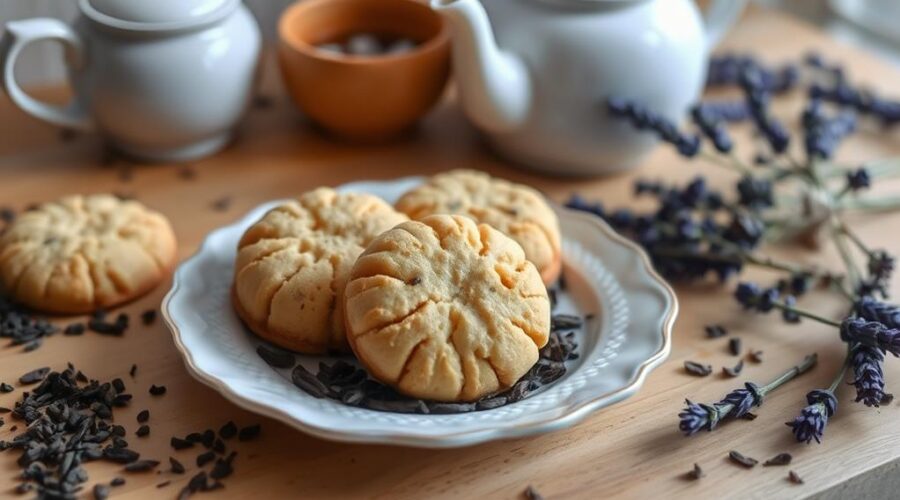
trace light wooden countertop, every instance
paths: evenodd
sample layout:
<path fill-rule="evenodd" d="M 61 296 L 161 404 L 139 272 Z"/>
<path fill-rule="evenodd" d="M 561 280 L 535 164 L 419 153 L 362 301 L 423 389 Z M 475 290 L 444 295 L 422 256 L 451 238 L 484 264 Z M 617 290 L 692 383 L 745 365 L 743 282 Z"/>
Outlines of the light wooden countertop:
<path fill-rule="evenodd" d="M 546 497 L 608 498 L 722 497 L 795 498 L 820 493 L 837 498 L 851 493 L 892 497 L 900 483 L 900 409 L 897 402 L 875 410 L 853 402 L 853 388 L 839 388 L 839 413 L 830 421 L 823 445 L 796 444 L 784 423 L 799 413 L 808 390 L 826 386 L 844 353 L 836 333 L 813 324 L 786 327 L 776 318 L 742 314 L 726 289 L 711 285 L 677 288 L 682 307 L 669 360 L 651 374 L 638 395 L 595 414 L 573 428 L 539 436 L 460 449 L 436 451 L 396 447 L 337 444 L 312 438 L 277 422 L 241 410 L 189 376 L 162 321 L 148 328 L 136 322 L 123 338 L 53 336 L 37 351 L 22 354 L 18 348 L 0 348 L 0 381 L 14 382 L 22 373 L 43 365 L 61 369 L 68 360 L 95 378 L 122 377 L 136 397 L 130 407 L 115 414 L 129 428 L 129 442 L 146 457 L 164 460 L 172 454 L 191 466 L 197 451 L 171 452 L 169 437 L 218 426 L 233 418 L 240 425 L 263 422 L 261 439 L 237 445 L 236 472 L 215 495 L 237 498 L 282 497 L 327 498 L 517 498 L 530 483 Z M 628 203 L 635 176 L 683 180 L 704 171 L 714 184 L 733 183 L 734 175 L 699 163 L 689 164 L 662 147 L 632 174 L 593 180 L 550 179 L 519 170 L 487 152 L 449 97 L 410 137 L 388 146 L 351 146 L 325 138 L 301 121 L 283 93 L 269 59 L 265 93 L 275 98 L 273 108 L 253 108 L 237 142 L 221 154 L 193 164 L 195 180 L 181 179 L 176 165 L 135 167 L 131 181 L 121 180 L 118 169 L 101 166 L 99 142 L 89 136 L 61 142 L 56 131 L 25 116 L 3 99 L 0 103 L 0 204 L 18 208 L 65 194 L 113 191 L 132 195 L 169 216 L 179 239 L 179 257 L 188 257 L 211 229 L 229 223 L 262 201 L 290 196 L 320 185 L 337 185 L 351 180 L 425 174 L 458 167 L 477 168 L 534 185 L 561 202 L 574 190 L 614 207 Z M 725 44 L 729 47 L 763 54 L 774 62 L 798 57 L 812 47 L 847 65 L 853 78 L 895 96 L 900 95 L 900 72 L 867 55 L 831 41 L 809 27 L 780 15 L 756 13 L 747 16 Z M 767 398 L 756 420 L 733 422 L 712 433 L 683 438 L 677 430 L 677 416 L 685 398 L 713 402 L 746 380 L 763 382 L 812 351 L 819 353 L 819 367 Z M 686 358 L 723 366 L 736 360 L 727 354 L 727 339 L 706 340 L 702 326 L 721 322 L 748 347 L 765 351 L 765 362 L 746 366 L 741 378 L 728 380 L 716 376 L 700 379 L 684 375 L 681 367 Z M 850 162 L 900 155 L 900 128 L 886 134 L 860 133 L 843 147 L 840 157 Z M 130 474 L 126 485 L 113 490 L 114 497 L 174 497 L 190 476 L 192 465 L 184 476 Z M 854 227 L 866 239 L 893 252 L 900 252 L 900 213 L 853 220 Z M 794 455 L 793 468 L 806 480 L 803 486 L 787 482 L 787 467 L 760 467 L 747 471 L 728 462 L 727 453 L 733 449 L 762 460 L 785 450 Z M 18 471 L 14 452 L 0 453 L 0 495 L 8 492 Z M 124 309 L 134 315 L 159 304 L 169 283 Z M 91 485 L 119 474 L 118 466 L 99 462 L 88 465 Z M 137 439 L 134 416 L 143 408 L 151 409 L 151 437 Z M 889 390 L 900 391 L 900 361 L 888 359 L 884 368 Z M 839 303 L 825 298 L 813 305 L 825 314 L 839 315 Z M 707 475 L 697 482 L 681 479 L 696 461 Z M 226 213 L 211 209 L 213 203 L 226 195 L 234 200 Z M 151 383 L 169 387 L 166 396 L 153 398 L 146 393 Z M 21 392 L 0 395 L 0 406 L 11 407 Z M 822 257 L 803 253 L 802 258 L 839 262 L 830 249 Z M 134 382 L 126 375 L 133 362 L 139 366 Z M 0 429 L 0 440 L 9 438 L 10 422 Z M 778 108 L 798 110 L 798 98 Z M 167 489 L 154 487 L 166 478 L 174 481 Z"/>

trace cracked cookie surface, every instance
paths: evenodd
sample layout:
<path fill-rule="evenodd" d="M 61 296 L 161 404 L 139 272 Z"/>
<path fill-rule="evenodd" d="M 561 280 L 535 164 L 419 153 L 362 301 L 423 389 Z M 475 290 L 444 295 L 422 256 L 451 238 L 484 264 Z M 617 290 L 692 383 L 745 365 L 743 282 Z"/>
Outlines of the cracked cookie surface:
<path fill-rule="evenodd" d="M 340 194 L 329 188 L 321 188 L 301 195 L 298 199 L 272 209 L 245 232 L 239 243 L 233 290 L 233 303 L 238 314 L 247 326 L 258 335 L 285 348 L 306 353 L 319 353 L 348 350 L 344 332 L 342 295 L 350 268 L 374 237 L 408 219 L 378 197 L 365 194 Z"/>
<path fill-rule="evenodd" d="M 488 224 L 509 236 L 521 245 L 527 258 L 535 264 L 545 284 L 550 285 L 558 278 L 561 267 L 560 232 L 558 218 L 543 196 L 531 187 L 492 177 L 483 172 L 460 169 L 439 174 L 430 178 L 423 184 L 404 194 L 396 203 L 396 208 L 414 220 L 433 214 L 464 214 L 479 222 Z"/>
<path fill-rule="evenodd" d="M 546 289 L 535 266 L 527 260 L 520 245 L 496 229 L 463 216 L 436 215 L 402 224 L 376 238 L 353 266 L 345 292 L 347 337 L 359 360 L 373 376 L 411 397 L 440 401 L 472 401 L 510 387 L 537 362 L 540 348 L 548 341 L 550 325 L 550 303 Z"/>
<path fill-rule="evenodd" d="M 4 293 L 20 303 L 39 310 L 55 313 L 83 313 L 127 302 L 151 290 L 166 277 L 174 265 L 176 254 L 175 237 L 167 218 L 135 201 L 125 201 L 111 195 L 75 195 L 42 205 L 21 215 L 0 237 L 0 283 Z"/>

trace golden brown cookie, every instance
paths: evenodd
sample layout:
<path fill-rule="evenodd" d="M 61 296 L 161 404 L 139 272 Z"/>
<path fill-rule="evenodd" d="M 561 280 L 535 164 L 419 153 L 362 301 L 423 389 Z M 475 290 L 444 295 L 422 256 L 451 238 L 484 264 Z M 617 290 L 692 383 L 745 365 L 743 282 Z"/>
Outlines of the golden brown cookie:
<path fill-rule="evenodd" d="M 344 332 L 342 294 L 350 268 L 368 244 L 378 235 L 408 219 L 378 197 L 365 194 L 340 194 L 329 188 L 321 188 L 304 194 L 296 200 L 275 208 L 247 230 L 240 241 L 233 290 L 233 302 L 239 317 L 258 335 L 283 347 L 305 353 L 319 353 L 348 350 Z"/>
<path fill-rule="evenodd" d="M 176 256 L 176 241 L 171 226 L 164 216 L 147 208 L 139 202 L 122 200 L 112 195 L 75 195 L 42 205 L 21 215 L 0 237 L 0 284 L 4 293 L 20 303 L 39 310 L 56 313 L 83 313 L 127 302 L 149 291 L 162 281 L 172 269 Z"/>
<path fill-rule="evenodd" d="M 537 362 L 540 348 L 547 343 L 550 326 L 550 303 L 546 289 L 536 269 L 516 242 L 495 229 L 463 216 L 435 215 L 402 224 L 375 239 L 353 266 L 345 292 L 347 337 L 359 360 L 373 376 L 411 397 L 441 401 L 472 401 L 510 387 Z"/>
<path fill-rule="evenodd" d="M 492 177 L 482 172 L 471 170 L 454 170 L 433 176 L 422 185 L 404 194 L 395 205 L 397 209 L 415 220 L 429 215 L 442 213 L 467 215 L 479 222 L 488 224 L 511 237 L 522 246 L 528 259 L 535 264 L 545 284 L 550 285 L 558 278 L 561 268 L 560 234 L 558 218 L 543 196 L 535 190 L 527 186 Z"/>

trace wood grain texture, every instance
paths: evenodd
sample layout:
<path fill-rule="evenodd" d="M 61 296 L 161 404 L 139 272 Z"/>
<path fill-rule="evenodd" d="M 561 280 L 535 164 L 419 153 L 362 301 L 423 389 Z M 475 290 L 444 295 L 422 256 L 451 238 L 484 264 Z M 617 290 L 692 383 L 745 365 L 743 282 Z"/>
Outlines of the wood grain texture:
<path fill-rule="evenodd" d="M 220 425 L 232 418 L 241 425 L 262 421 L 262 438 L 239 446 L 236 473 L 216 495 L 232 497 L 379 498 L 519 498 L 530 483 L 548 498 L 689 497 L 795 498 L 821 493 L 840 498 L 854 494 L 852 484 L 866 485 L 866 492 L 882 497 L 900 458 L 900 423 L 898 402 L 876 410 L 852 403 L 852 388 L 839 388 L 840 405 L 822 445 L 798 445 L 783 424 L 798 412 L 808 389 L 826 386 L 843 354 L 836 332 L 813 325 L 785 326 L 776 319 L 741 314 L 726 291 L 713 284 L 677 289 L 682 306 L 670 360 L 651 374 L 640 394 L 594 415 L 572 429 L 539 436 L 460 449 L 435 451 L 384 446 L 345 445 L 318 440 L 260 416 L 249 414 L 189 377 L 164 325 L 134 326 L 123 338 L 55 336 L 39 350 L 24 354 L 13 348 L 0 348 L 0 381 L 13 382 L 24 372 L 42 365 L 61 369 L 68 360 L 97 378 L 123 377 L 136 396 L 132 406 L 115 415 L 133 434 L 138 410 L 150 408 L 151 437 L 128 439 L 145 457 L 164 459 L 171 454 L 190 464 L 197 452 L 171 452 L 168 437 Z M 0 102 L 0 205 L 23 206 L 67 194 L 112 191 L 131 194 L 169 216 L 178 235 L 180 259 L 192 254 L 208 231 L 232 221 L 262 201 L 290 196 L 320 185 L 337 185 L 351 180 L 425 174 L 458 167 L 478 168 L 538 187 L 559 201 L 575 190 L 614 206 L 630 203 L 631 183 L 637 175 L 683 181 L 702 170 L 719 186 L 734 182 L 733 175 L 712 167 L 689 165 L 662 147 L 634 173 L 605 179 L 575 181 L 535 176 L 492 156 L 467 125 L 451 97 L 410 136 L 390 146 L 352 146 L 325 138 L 302 121 L 289 105 L 270 63 L 263 89 L 276 100 L 273 108 L 252 110 L 237 142 L 225 152 L 194 164 L 196 180 L 183 180 L 175 164 L 134 168 L 132 181 L 122 182 L 116 169 L 101 166 L 99 142 L 89 136 L 61 143 L 56 132 Z M 869 56 L 836 44 L 797 22 L 772 14 L 749 16 L 729 39 L 726 46 L 765 54 L 774 61 L 795 57 L 814 47 L 847 64 L 854 78 L 894 95 L 900 95 L 900 73 Z M 686 396 L 699 401 L 715 401 L 744 380 L 765 381 L 812 351 L 820 355 L 819 367 L 767 398 L 757 420 L 728 423 L 714 433 L 685 438 L 677 432 L 676 417 Z M 686 358 L 708 363 L 718 369 L 737 360 L 728 354 L 727 339 L 707 340 L 701 327 L 717 321 L 742 338 L 745 347 L 765 351 L 765 362 L 747 365 L 740 379 L 688 377 L 681 367 Z M 900 130 L 876 136 L 864 131 L 842 148 L 841 159 L 851 162 L 900 154 Z M 174 496 L 190 475 L 134 474 L 113 495 L 132 498 Z M 862 237 L 895 253 L 900 251 L 900 214 L 852 220 Z M 794 454 L 793 468 L 807 481 L 803 486 L 789 484 L 786 467 L 739 468 L 728 462 L 727 453 L 733 449 L 761 460 L 784 451 Z M 14 453 L 0 453 L 0 495 L 10 492 L 17 469 Z M 821 313 L 837 317 L 844 306 L 832 298 L 813 296 L 806 302 Z M 123 310 L 134 313 L 158 306 L 169 283 Z M 90 464 L 90 482 L 107 481 L 120 472 L 114 464 Z M 890 390 L 900 386 L 900 361 L 889 359 L 885 369 Z M 682 479 L 696 461 L 707 475 L 697 482 Z M 836 266 L 837 258 L 829 248 L 823 255 L 795 254 L 805 260 L 822 259 Z M 212 204 L 225 195 L 234 199 L 228 212 L 213 211 Z M 146 391 L 152 383 L 169 387 L 166 396 L 152 398 Z M 0 406 L 11 406 L 21 393 L 0 395 Z M 798 109 L 799 99 L 778 108 L 788 112 Z M 134 382 L 126 375 L 133 362 L 139 366 Z M 173 478 L 173 485 L 158 491 L 156 483 Z M 9 423 L 0 429 L 0 439 L 10 438 Z M 900 189 L 896 182 L 877 189 Z"/>

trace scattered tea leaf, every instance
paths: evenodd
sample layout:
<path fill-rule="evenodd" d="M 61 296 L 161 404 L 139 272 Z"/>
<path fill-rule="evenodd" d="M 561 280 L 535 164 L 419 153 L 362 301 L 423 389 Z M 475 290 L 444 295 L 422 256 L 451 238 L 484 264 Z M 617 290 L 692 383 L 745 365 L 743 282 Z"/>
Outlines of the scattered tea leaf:
<path fill-rule="evenodd" d="M 705 474 L 699 464 L 694 463 L 693 469 L 686 473 L 686 477 L 691 480 L 697 480 L 705 476 Z"/>
<path fill-rule="evenodd" d="M 723 367 L 723 372 L 726 376 L 731 377 L 735 377 L 740 374 L 742 370 L 744 365 L 744 361 L 740 360 L 734 367 Z"/>
<path fill-rule="evenodd" d="M 149 393 L 154 396 L 160 396 L 165 394 L 167 390 L 165 386 L 163 386 L 151 385 L 150 390 L 149 388 Z"/>
<path fill-rule="evenodd" d="M 292 353 L 265 345 L 259 345 L 256 351 L 259 356 L 269 365 L 275 368 L 292 368 L 296 361 L 294 356 Z"/>
<path fill-rule="evenodd" d="M 758 460 L 745 456 L 737 451 L 733 450 L 729 452 L 729 458 L 735 463 L 742 466 L 747 468 L 751 468 L 758 464 Z"/>
<path fill-rule="evenodd" d="M 240 441 L 248 441 L 254 439 L 258 437 L 261 431 L 261 425 L 257 424 L 242 428 L 239 432 L 238 437 Z"/>
<path fill-rule="evenodd" d="M 763 464 L 763 466 L 778 466 L 789 465 L 792 460 L 792 456 L 788 453 L 780 453 L 767 460 Z"/>
<path fill-rule="evenodd" d="M 238 430 L 236 425 L 233 421 L 229 421 L 219 429 L 219 436 L 223 439 L 230 439 L 236 435 Z"/>
<path fill-rule="evenodd" d="M 170 467 L 170 471 L 175 474 L 182 474 L 185 472 L 185 468 L 183 464 L 173 457 L 169 457 Z"/>
<path fill-rule="evenodd" d="M 718 338 L 727 335 L 727 331 L 722 325 L 716 324 L 706 325 L 704 328 L 708 338 Z"/>
<path fill-rule="evenodd" d="M 749 359 L 752 361 L 756 363 L 761 363 L 763 360 L 763 351 L 759 350 L 751 350 L 749 354 Z"/>
<path fill-rule="evenodd" d="M 146 472 L 151 470 L 155 468 L 159 465 L 159 461 L 155 460 L 137 460 L 125 466 L 124 470 L 128 472 Z"/>
<path fill-rule="evenodd" d="M 795 471 L 791 470 L 788 474 L 788 481 L 795 484 L 804 484 L 804 481 Z"/>
<path fill-rule="evenodd" d="M 684 367 L 686 372 L 691 375 L 698 376 L 707 376 L 712 373 L 712 369 L 711 365 L 704 365 L 696 362 L 690 361 L 684 361 Z"/>
<path fill-rule="evenodd" d="M 733 337 L 729 339 L 729 351 L 732 355 L 736 356 L 740 355 L 741 351 L 741 345 L 742 343 L 740 337 Z"/>
<path fill-rule="evenodd" d="M 524 494 L 526 500 L 542 500 L 544 498 L 536 488 L 530 485 L 525 489 Z"/>

